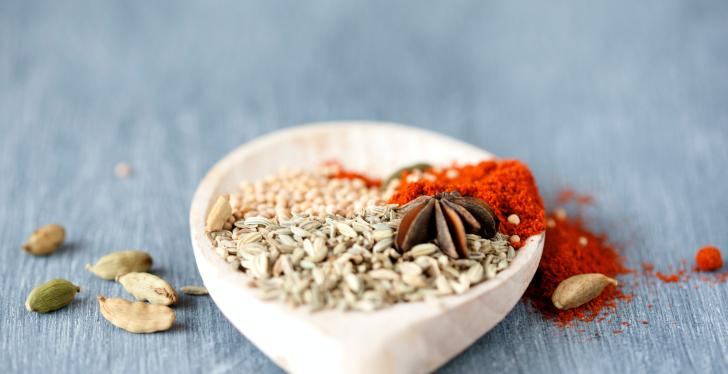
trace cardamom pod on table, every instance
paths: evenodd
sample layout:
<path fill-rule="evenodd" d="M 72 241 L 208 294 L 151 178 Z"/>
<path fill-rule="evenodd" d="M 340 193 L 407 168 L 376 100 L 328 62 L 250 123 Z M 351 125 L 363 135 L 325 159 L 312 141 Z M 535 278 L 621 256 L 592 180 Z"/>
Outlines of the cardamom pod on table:
<path fill-rule="evenodd" d="M 152 258 L 147 252 L 135 250 L 114 252 L 102 257 L 93 265 L 87 263 L 86 269 L 103 279 L 109 280 L 113 280 L 122 275 L 132 272 L 146 272 L 152 266 Z"/>
<path fill-rule="evenodd" d="M 177 299 L 177 294 L 173 287 L 165 280 L 155 275 L 143 272 L 131 272 L 117 277 L 118 282 L 123 285 L 124 289 L 135 297 L 139 301 L 147 301 L 152 304 L 169 305 L 176 303 Z"/>
<path fill-rule="evenodd" d="M 60 309 L 71 303 L 77 293 L 80 292 L 80 288 L 69 281 L 62 279 L 53 279 L 34 288 L 28 296 L 25 303 L 26 310 L 41 313 L 46 313 Z"/>
<path fill-rule="evenodd" d="M 143 302 L 132 302 L 118 298 L 106 298 L 103 296 L 98 296 L 97 298 L 102 316 L 112 324 L 127 331 L 134 333 L 151 333 L 170 329 L 176 318 L 175 312 L 171 308 L 161 305 L 148 304 Z"/>
<path fill-rule="evenodd" d="M 61 246 L 65 239 L 65 231 L 63 227 L 57 224 L 51 224 L 40 227 L 32 233 L 27 242 L 23 244 L 22 249 L 27 252 L 34 255 L 47 255 L 52 253 Z"/>

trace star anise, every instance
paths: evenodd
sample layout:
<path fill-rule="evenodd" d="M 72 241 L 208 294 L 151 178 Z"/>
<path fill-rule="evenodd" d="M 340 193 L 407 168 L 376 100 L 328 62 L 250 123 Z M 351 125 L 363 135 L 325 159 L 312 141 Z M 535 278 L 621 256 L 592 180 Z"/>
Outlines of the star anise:
<path fill-rule="evenodd" d="M 493 209 L 483 200 L 469 196 L 463 196 L 457 192 L 445 192 L 430 196 L 420 196 L 398 209 L 403 215 L 395 241 L 395 245 L 400 252 L 407 252 L 415 245 L 430 241 L 436 238 L 442 251 L 452 258 L 467 258 L 469 254 L 466 233 L 476 234 L 487 239 L 494 237 L 498 231 L 499 221 Z"/>

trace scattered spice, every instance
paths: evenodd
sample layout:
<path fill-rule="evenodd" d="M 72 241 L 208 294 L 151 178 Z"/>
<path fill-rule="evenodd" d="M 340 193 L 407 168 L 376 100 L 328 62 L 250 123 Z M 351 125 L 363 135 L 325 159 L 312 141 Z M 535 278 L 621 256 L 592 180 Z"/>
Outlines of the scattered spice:
<path fill-rule="evenodd" d="M 403 172 L 403 180 L 388 202 L 396 204 L 404 204 L 422 195 L 434 195 L 439 192 L 449 192 L 456 191 L 465 196 L 472 196 L 482 200 L 492 207 L 501 223 L 500 232 L 509 235 L 517 235 L 522 239 L 542 232 L 546 229 L 543 204 L 534 179 L 528 167 L 519 161 L 515 160 L 500 160 L 498 161 L 485 161 L 474 164 L 453 167 L 445 171 L 432 168 L 426 172 L 427 177 L 419 178 L 415 181 L 408 181 L 408 172 Z M 508 221 L 507 217 L 512 214 L 517 214 L 521 222 L 517 225 Z M 517 247 L 521 247 L 525 241 L 520 241 L 511 242 Z"/>
<path fill-rule="evenodd" d="M 527 291 L 525 296 L 535 308 L 543 314 L 545 318 L 553 320 L 562 326 L 566 326 L 577 320 L 588 322 L 595 320 L 601 312 L 616 308 L 617 300 L 631 300 L 631 295 L 625 294 L 619 287 L 608 287 L 598 296 L 580 307 L 568 310 L 560 311 L 553 306 L 550 298 L 561 281 L 577 274 L 594 273 L 600 273 L 612 278 L 618 275 L 629 273 L 628 269 L 624 267 L 622 259 L 613 246 L 609 244 L 606 237 L 593 233 L 585 227 L 583 222 L 579 218 L 566 219 L 566 215 L 562 213 L 563 219 L 559 219 L 554 214 L 553 218 L 557 220 L 555 226 L 546 230 L 546 239 L 540 264 L 536 274 Z M 578 240 L 582 237 L 587 239 L 586 245 L 581 245 Z"/>
<path fill-rule="evenodd" d="M 124 289 L 135 297 L 137 301 L 147 301 L 152 304 L 169 305 L 176 303 L 178 295 L 172 286 L 165 280 L 155 275 L 143 272 L 131 272 L 117 277 L 117 281 L 124 287 Z"/>
<path fill-rule="evenodd" d="M 675 283 L 680 282 L 682 277 L 686 274 L 684 270 L 681 270 L 676 273 L 672 274 L 664 274 L 658 271 L 655 274 L 656 277 L 665 283 Z"/>
<path fill-rule="evenodd" d="M 57 224 L 50 224 L 41 227 L 34 231 L 27 241 L 22 247 L 24 251 L 33 255 L 48 255 L 52 253 L 62 245 L 65 239 L 65 229 L 61 226 Z"/>
<path fill-rule="evenodd" d="M 106 298 L 103 296 L 98 296 L 97 298 L 102 316 L 113 325 L 133 333 L 151 333 L 170 329 L 176 317 L 174 310 L 167 306 L 161 305 L 148 304 L 143 302 L 132 302 L 118 298 Z"/>
<path fill-rule="evenodd" d="M 205 286 L 186 285 L 179 288 L 184 293 L 188 295 L 197 296 L 201 296 L 208 295 L 209 293 Z"/>
<path fill-rule="evenodd" d="M 589 273 L 587 274 L 581 274 L 572 276 L 560 282 L 552 296 L 553 305 L 557 308 L 563 310 L 576 308 L 590 301 L 599 296 L 606 287 L 610 285 L 617 286 L 619 282 L 600 273 Z"/>
<path fill-rule="evenodd" d="M 131 272 L 146 272 L 152 266 L 152 258 L 147 252 L 134 250 L 114 252 L 102 257 L 93 265 L 87 263 L 86 269 L 103 279 L 110 280 L 114 280 L 118 277 Z"/>
<path fill-rule="evenodd" d="M 132 166 L 124 162 L 120 162 L 115 165 L 114 172 L 117 177 L 121 179 L 125 179 L 132 175 Z"/>
<path fill-rule="evenodd" d="M 46 313 L 60 309 L 70 304 L 78 292 L 80 292 L 80 288 L 69 281 L 62 279 L 53 279 L 34 288 L 28 296 L 25 303 L 26 309 L 33 312 Z"/>
<path fill-rule="evenodd" d="M 723 262 L 720 251 L 717 247 L 711 246 L 707 246 L 698 250 L 695 261 L 696 263 L 696 269 L 699 271 L 706 272 L 713 271 L 719 269 L 723 266 Z"/>

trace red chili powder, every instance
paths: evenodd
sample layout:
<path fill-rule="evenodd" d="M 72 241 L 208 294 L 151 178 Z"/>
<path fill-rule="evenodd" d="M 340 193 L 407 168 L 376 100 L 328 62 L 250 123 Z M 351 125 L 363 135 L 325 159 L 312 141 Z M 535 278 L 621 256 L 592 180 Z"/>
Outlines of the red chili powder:
<path fill-rule="evenodd" d="M 682 281 L 686 273 L 684 270 L 680 270 L 676 273 L 672 274 L 664 274 L 660 272 L 659 271 L 655 273 L 655 276 L 662 281 L 666 283 L 676 283 Z"/>
<path fill-rule="evenodd" d="M 611 277 L 627 273 L 631 270 L 624 267 L 622 259 L 614 247 L 608 243 L 605 236 L 595 234 L 585 227 L 581 220 L 568 218 L 564 220 L 554 220 L 556 224 L 546 229 L 546 239 L 540 264 L 535 276 L 528 289 L 525 296 L 535 308 L 543 314 L 545 318 L 555 320 L 560 326 L 567 326 L 576 320 L 587 322 L 595 320 L 602 312 L 606 312 L 610 309 L 615 309 L 619 300 L 631 300 L 632 295 L 626 294 L 618 287 L 610 286 L 605 289 L 600 296 L 580 307 L 568 310 L 559 310 L 554 307 L 551 301 L 551 296 L 560 282 L 573 275 L 588 273 L 601 273 Z M 578 240 L 582 237 L 586 237 L 586 242 Z"/>
<path fill-rule="evenodd" d="M 500 232 L 509 235 L 518 235 L 522 240 L 518 243 L 512 244 L 517 248 L 522 246 L 526 238 L 545 231 L 544 208 L 535 181 L 528 167 L 520 161 L 514 160 L 500 160 L 498 161 L 484 161 L 476 164 L 457 166 L 443 170 L 430 169 L 426 172 L 435 176 L 433 180 L 425 179 L 409 183 L 407 181 L 408 172 L 403 173 L 402 182 L 389 202 L 397 204 L 404 204 L 421 195 L 433 195 L 439 192 L 457 191 L 464 195 L 474 196 L 487 202 L 494 210 L 500 221 Z M 508 222 L 507 217 L 512 214 L 516 214 L 520 220 L 519 224 L 515 225 Z"/>
<path fill-rule="evenodd" d="M 365 174 L 345 169 L 341 164 L 341 163 L 335 160 L 331 160 L 323 163 L 324 166 L 329 166 L 334 167 L 338 170 L 329 177 L 332 179 L 358 179 L 364 182 L 367 188 L 376 187 L 380 187 L 382 182 L 381 179 L 371 178 Z"/>
<path fill-rule="evenodd" d="M 698 250 L 696 254 L 696 270 L 705 272 L 712 271 L 719 269 L 723 266 L 723 262 L 720 251 L 717 247 L 711 246 L 707 246 Z"/>

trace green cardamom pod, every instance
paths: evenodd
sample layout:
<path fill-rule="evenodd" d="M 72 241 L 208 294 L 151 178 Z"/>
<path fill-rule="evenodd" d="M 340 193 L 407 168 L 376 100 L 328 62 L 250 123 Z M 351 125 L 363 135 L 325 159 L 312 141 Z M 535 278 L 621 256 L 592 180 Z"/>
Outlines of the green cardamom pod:
<path fill-rule="evenodd" d="M 113 280 L 122 275 L 132 272 L 146 272 L 152 266 L 152 258 L 147 252 L 135 250 L 114 252 L 102 257 L 93 265 L 87 263 L 86 269 L 103 279 L 109 280 Z"/>
<path fill-rule="evenodd" d="M 396 179 L 400 179 L 403 173 L 407 172 L 411 172 L 417 170 L 424 171 L 432 167 L 432 165 L 424 162 L 418 163 L 406 166 L 399 169 L 390 175 L 385 179 L 381 185 L 382 189 L 386 189 L 392 181 Z"/>
<path fill-rule="evenodd" d="M 80 292 L 80 288 L 72 283 L 64 279 L 53 279 L 34 288 L 28 296 L 25 305 L 27 310 L 35 312 L 44 313 L 50 312 L 64 307 L 71 303 L 77 293 Z"/>
<path fill-rule="evenodd" d="M 62 226 L 55 224 L 50 224 L 41 227 L 34 231 L 27 241 L 22 247 L 23 250 L 34 255 L 48 255 L 55 251 L 65 241 L 65 231 Z"/>

